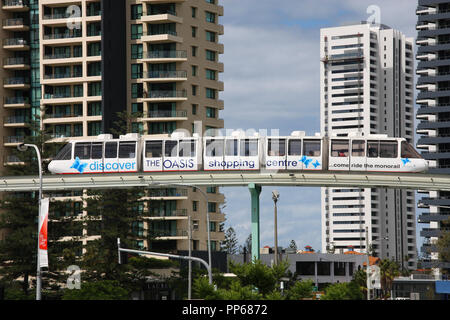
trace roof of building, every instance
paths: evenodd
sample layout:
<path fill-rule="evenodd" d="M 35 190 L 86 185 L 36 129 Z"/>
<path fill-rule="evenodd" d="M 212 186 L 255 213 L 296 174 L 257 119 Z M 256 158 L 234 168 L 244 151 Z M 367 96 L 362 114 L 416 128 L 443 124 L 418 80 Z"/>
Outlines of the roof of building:
<path fill-rule="evenodd" d="M 378 257 L 369 256 L 369 265 L 374 265 L 378 264 L 381 259 Z M 354 251 L 346 251 L 348 252 L 344 252 L 344 254 L 349 254 L 362 255 L 366 255 L 366 254 Z M 363 265 L 366 265 L 366 262 L 363 262 Z"/>

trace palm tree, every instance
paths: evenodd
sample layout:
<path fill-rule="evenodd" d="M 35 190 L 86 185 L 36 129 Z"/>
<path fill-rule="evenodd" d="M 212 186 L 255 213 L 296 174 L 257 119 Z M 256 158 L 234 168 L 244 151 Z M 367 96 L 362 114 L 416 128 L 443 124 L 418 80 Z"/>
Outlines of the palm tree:
<path fill-rule="evenodd" d="M 391 289 L 392 291 L 393 280 L 400 275 L 400 267 L 397 261 L 392 260 L 388 259 L 385 259 L 381 260 L 379 265 L 380 269 L 380 278 L 381 286 L 383 293 L 383 297 L 386 299 L 390 294 Z"/>

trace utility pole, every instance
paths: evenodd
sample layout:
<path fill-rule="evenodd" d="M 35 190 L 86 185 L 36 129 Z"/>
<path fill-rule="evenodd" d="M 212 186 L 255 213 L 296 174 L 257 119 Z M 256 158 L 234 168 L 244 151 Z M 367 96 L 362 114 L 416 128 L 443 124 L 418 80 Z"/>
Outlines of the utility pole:
<path fill-rule="evenodd" d="M 278 191 L 276 190 L 275 189 L 272 193 L 272 198 L 274 202 L 274 244 L 275 246 L 274 257 L 275 255 L 274 262 L 276 266 L 278 263 L 278 250 L 277 231 L 277 202 L 278 200 L 280 195 Z"/>

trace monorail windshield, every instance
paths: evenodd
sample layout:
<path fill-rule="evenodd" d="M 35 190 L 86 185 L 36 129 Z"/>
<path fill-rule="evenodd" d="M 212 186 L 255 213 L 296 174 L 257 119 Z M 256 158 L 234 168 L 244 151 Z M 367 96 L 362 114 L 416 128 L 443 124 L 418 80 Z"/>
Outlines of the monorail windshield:
<path fill-rule="evenodd" d="M 414 148 L 414 147 L 407 142 L 405 141 L 403 141 L 401 145 L 401 157 L 404 158 L 416 158 L 421 159 L 422 157 Z"/>
<path fill-rule="evenodd" d="M 62 147 L 62 148 L 58 153 L 54 160 L 71 160 L 72 158 L 72 145 L 73 144 L 69 143 Z"/>

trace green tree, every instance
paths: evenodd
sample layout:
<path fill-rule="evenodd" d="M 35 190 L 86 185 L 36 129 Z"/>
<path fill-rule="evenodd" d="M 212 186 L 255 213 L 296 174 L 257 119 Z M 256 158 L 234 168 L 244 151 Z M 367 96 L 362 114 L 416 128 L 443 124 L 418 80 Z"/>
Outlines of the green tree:
<path fill-rule="evenodd" d="M 238 251 L 238 242 L 236 233 L 232 226 L 230 227 L 226 230 L 225 234 L 225 238 L 223 242 L 222 240 L 221 247 L 222 251 L 227 252 L 227 254 L 236 254 Z"/>
<path fill-rule="evenodd" d="M 335 283 L 328 286 L 325 290 L 325 294 L 321 296 L 321 300 L 362 300 L 363 296 L 357 283 L 353 281 L 347 283 Z"/>
<path fill-rule="evenodd" d="M 394 278 L 398 277 L 400 274 L 400 267 L 398 263 L 396 261 L 388 259 L 384 259 L 382 260 L 381 260 L 379 265 L 380 269 L 380 275 L 381 289 L 383 293 L 383 297 L 386 299 L 390 296 L 390 292 L 392 288 Z"/>
<path fill-rule="evenodd" d="M 290 300 L 299 300 L 307 298 L 312 298 L 313 296 L 313 292 L 314 282 L 311 280 L 307 280 L 303 281 L 296 281 L 293 286 L 290 287 L 287 291 L 287 298 Z"/>
<path fill-rule="evenodd" d="M 22 289 L 22 293 L 27 297 L 31 284 L 29 279 L 36 274 L 38 201 L 38 191 L 32 192 L 12 192 L 3 194 L 0 203 L 0 230 L 5 234 L 4 240 L 0 242 L 0 278 L 3 278 L 7 291 L 9 286 L 18 283 Z M 67 259 L 58 259 L 56 250 L 59 244 L 55 242 L 57 234 L 61 234 L 62 224 L 58 223 L 62 218 L 53 216 L 50 211 L 49 216 L 49 264 L 51 268 L 42 273 L 43 281 L 43 289 L 51 289 L 56 286 L 50 283 L 58 283 L 57 279 L 62 276 L 59 272 L 68 263 Z M 29 175 L 37 176 L 39 174 L 37 157 L 34 148 L 30 148 L 23 153 L 13 148 L 10 155 L 15 157 L 19 160 L 18 164 L 5 167 L 4 174 L 8 176 Z M 35 119 L 30 127 L 30 131 L 23 142 L 36 145 L 40 151 L 43 161 L 43 170 L 45 174 L 46 160 L 52 156 L 60 146 L 55 144 L 44 144 L 50 137 L 47 132 L 39 130 L 39 121 Z M 52 202 L 49 210 L 57 210 L 61 204 Z M 67 223 L 63 228 L 68 229 Z M 50 279 L 53 281 L 45 281 Z"/>
<path fill-rule="evenodd" d="M 442 232 L 437 241 L 436 244 L 439 260 L 441 262 L 450 262 L 450 218 L 446 221 L 442 222 L 442 229 L 441 227 Z M 442 273 L 448 274 L 448 269 L 442 269 Z"/>
<path fill-rule="evenodd" d="M 62 299 L 65 300 L 125 300 L 129 299 L 129 293 L 126 289 L 121 287 L 120 283 L 116 281 L 106 280 L 100 280 L 102 281 L 89 282 L 85 282 L 81 284 L 81 289 L 77 290 L 75 289 L 71 290 L 69 289 L 65 289 Z"/>

